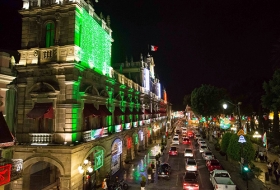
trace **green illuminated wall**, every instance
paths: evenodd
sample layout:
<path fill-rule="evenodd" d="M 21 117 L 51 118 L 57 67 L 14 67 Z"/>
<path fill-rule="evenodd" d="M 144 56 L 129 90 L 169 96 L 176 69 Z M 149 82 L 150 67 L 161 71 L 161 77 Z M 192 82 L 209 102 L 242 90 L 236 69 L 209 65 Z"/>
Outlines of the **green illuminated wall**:
<path fill-rule="evenodd" d="M 81 64 L 86 67 L 93 69 L 97 72 L 104 75 L 109 73 L 109 69 L 111 66 L 111 38 L 109 34 L 92 18 L 84 8 L 80 9 L 76 8 L 76 12 L 75 35 L 75 45 L 80 46 L 81 48 Z"/>

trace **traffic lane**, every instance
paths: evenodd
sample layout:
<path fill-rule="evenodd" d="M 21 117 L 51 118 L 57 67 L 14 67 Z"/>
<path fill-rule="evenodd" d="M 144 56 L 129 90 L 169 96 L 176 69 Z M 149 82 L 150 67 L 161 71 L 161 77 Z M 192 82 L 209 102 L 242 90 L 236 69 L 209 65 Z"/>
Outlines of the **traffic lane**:
<path fill-rule="evenodd" d="M 199 151 L 199 147 L 194 139 L 192 139 L 193 149 L 194 152 L 194 156 L 196 160 L 198 168 L 198 177 L 200 188 L 202 190 L 212 190 L 213 188 L 212 184 L 209 179 L 210 179 L 209 176 L 210 178 L 209 172 L 206 166 L 206 161 L 202 158 L 202 154 Z"/>

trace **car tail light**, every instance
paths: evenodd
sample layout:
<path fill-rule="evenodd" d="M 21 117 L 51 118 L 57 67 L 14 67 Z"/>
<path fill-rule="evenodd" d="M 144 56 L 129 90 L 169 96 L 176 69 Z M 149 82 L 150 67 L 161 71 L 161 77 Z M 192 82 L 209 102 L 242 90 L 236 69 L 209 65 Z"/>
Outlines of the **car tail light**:
<path fill-rule="evenodd" d="M 198 187 L 198 184 L 195 184 L 195 187 Z"/>
<path fill-rule="evenodd" d="M 185 186 L 187 186 L 187 183 L 182 184 Z"/>

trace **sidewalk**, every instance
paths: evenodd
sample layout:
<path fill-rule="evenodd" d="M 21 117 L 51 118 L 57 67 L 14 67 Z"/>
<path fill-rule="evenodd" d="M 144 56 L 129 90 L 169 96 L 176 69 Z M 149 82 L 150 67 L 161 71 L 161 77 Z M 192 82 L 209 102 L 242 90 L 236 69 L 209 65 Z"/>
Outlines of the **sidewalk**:
<path fill-rule="evenodd" d="M 231 177 L 233 181 L 237 186 L 238 190 L 245 190 L 247 189 L 247 185 L 246 180 L 243 180 L 240 173 L 240 167 L 238 162 L 234 161 L 227 161 L 225 156 L 221 156 L 219 152 L 215 150 L 214 145 L 215 140 L 213 138 L 213 142 L 209 142 L 207 141 L 209 140 L 205 139 L 208 144 L 209 147 L 213 153 L 220 162 L 225 169 L 231 174 Z M 272 180 L 270 175 L 270 181 L 268 182 L 265 181 L 265 172 L 267 172 L 267 170 L 266 163 L 254 162 L 253 162 L 257 168 L 258 166 L 262 171 L 260 176 L 248 181 L 248 189 L 251 190 L 263 190 L 271 188 L 271 190 L 279 190 L 280 186 L 275 184 L 274 176 Z M 274 155 L 270 153 L 268 153 L 268 158 L 273 161 L 277 155 Z M 257 150 L 257 145 L 256 148 Z"/>

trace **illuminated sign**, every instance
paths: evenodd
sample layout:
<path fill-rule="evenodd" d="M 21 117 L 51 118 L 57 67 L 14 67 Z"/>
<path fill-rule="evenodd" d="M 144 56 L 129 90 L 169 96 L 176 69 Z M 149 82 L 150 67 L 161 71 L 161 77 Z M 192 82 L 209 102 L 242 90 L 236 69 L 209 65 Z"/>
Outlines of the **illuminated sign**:
<path fill-rule="evenodd" d="M 131 123 L 125 123 L 125 129 L 131 129 Z"/>
<path fill-rule="evenodd" d="M 161 87 L 160 83 L 157 83 L 157 92 L 156 92 L 159 98 L 161 98 Z"/>
<path fill-rule="evenodd" d="M 127 149 L 130 149 L 132 145 L 132 139 L 133 138 L 129 137 L 127 139 Z"/>
<path fill-rule="evenodd" d="M 112 155 L 118 155 L 122 154 L 122 141 L 120 139 L 116 139 L 113 144 L 112 149 Z"/>
<path fill-rule="evenodd" d="M 134 144 L 137 145 L 138 143 L 138 135 L 136 134 L 134 134 Z"/>
<path fill-rule="evenodd" d="M 10 182 L 11 170 L 12 166 L 11 164 L 7 164 L 3 166 L 0 166 L 0 185 L 6 184 Z"/>
<path fill-rule="evenodd" d="M 140 141 L 143 141 L 143 132 L 141 130 L 139 134 L 140 134 Z"/>
<path fill-rule="evenodd" d="M 115 125 L 115 132 L 121 132 L 122 130 L 122 125 Z"/>
<path fill-rule="evenodd" d="M 135 121 L 137 122 L 133 122 L 133 127 L 137 127 L 137 123 L 139 122 Z"/>
<path fill-rule="evenodd" d="M 143 75 L 142 73 L 143 77 L 142 76 L 143 83 L 143 87 L 148 91 L 150 91 L 150 79 L 149 70 L 146 68 L 143 69 Z"/>
<path fill-rule="evenodd" d="M 107 126 L 105 129 L 103 126 L 103 128 L 91 130 L 91 140 L 97 139 L 98 138 L 103 137 L 108 135 L 108 131 Z"/>
<path fill-rule="evenodd" d="M 103 163 L 104 157 L 104 155 L 103 150 L 101 150 L 97 151 L 94 155 L 95 161 L 94 169 L 96 170 L 102 167 L 104 162 Z"/>

